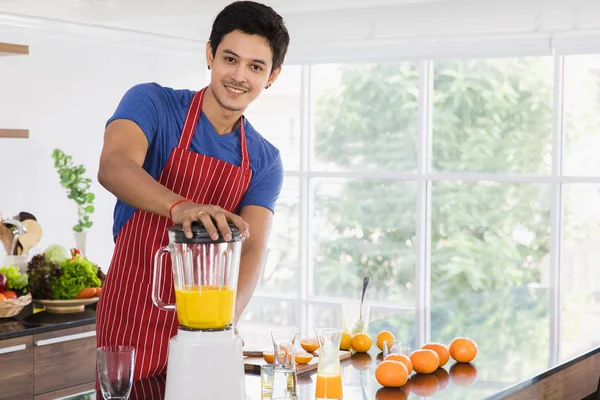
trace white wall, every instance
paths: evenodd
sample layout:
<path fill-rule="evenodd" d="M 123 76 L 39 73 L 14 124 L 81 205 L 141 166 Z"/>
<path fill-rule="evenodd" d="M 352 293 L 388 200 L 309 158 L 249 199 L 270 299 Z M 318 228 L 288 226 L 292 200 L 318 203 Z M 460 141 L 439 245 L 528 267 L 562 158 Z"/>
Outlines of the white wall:
<path fill-rule="evenodd" d="M 295 1 L 273 0 L 267 2 L 282 12 L 290 31 L 291 43 L 288 60 L 294 63 L 316 61 L 357 60 L 361 57 L 385 58 L 402 57 L 431 57 L 484 52 L 490 54 L 515 53 L 515 47 L 533 46 L 539 51 L 550 52 L 549 39 L 600 33 L 600 1 L 596 0 L 415 0 L 413 4 L 297 12 L 285 12 L 292 2 L 296 9 L 304 7 L 303 3 Z M 100 21 L 105 24 L 122 28 L 153 31 L 165 35 L 171 35 L 192 40 L 203 41 L 208 38 L 213 19 L 218 9 L 195 6 L 195 12 L 177 17 L 169 16 L 136 18 L 132 17 L 126 21 Z M 337 0 L 328 3 L 342 3 Z M 508 43 L 505 39 L 515 39 Z M 323 0 L 324 6 L 329 1 Z"/>
<path fill-rule="evenodd" d="M 95 181 L 92 189 L 96 196 L 96 211 L 92 217 L 94 224 L 88 235 L 87 256 L 106 270 L 112 257 L 113 244 L 111 231 L 114 197 L 97 183 L 96 178 L 105 122 L 111 115 L 125 91 L 134 84 L 147 81 L 156 81 L 168 86 L 198 89 L 205 83 L 205 59 L 203 51 L 180 53 L 152 45 L 151 38 L 137 37 L 129 42 L 126 34 L 109 39 L 96 40 L 93 35 L 87 36 L 85 28 L 76 32 L 57 29 L 50 31 L 0 26 L 0 41 L 30 45 L 30 56 L 0 57 L 0 127 L 30 129 L 30 139 L 0 139 L 0 209 L 6 218 L 26 209 L 36 215 L 43 228 L 42 249 L 53 242 L 74 248 L 75 240 L 71 228 L 76 222 L 76 204 L 67 198 L 66 191 L 61 187 L 51 156 L 53 149 L 57 147 L 72 155 L 77 163 L 83 163 L 87 169 L 87 176 Z M 0 258 L 4 257 L 4 250 L 0 248 Z"/>

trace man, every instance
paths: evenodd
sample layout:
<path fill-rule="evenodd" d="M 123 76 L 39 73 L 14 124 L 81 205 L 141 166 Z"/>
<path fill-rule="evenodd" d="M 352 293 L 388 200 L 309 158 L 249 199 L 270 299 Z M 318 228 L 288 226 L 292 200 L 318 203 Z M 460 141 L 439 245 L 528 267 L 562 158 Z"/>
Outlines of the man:
<path fill-rule="evenodd" d="M 274 207 L 282 186 L 282 165 L 278 150 L 261 136 L 242 115 L 248 105 L 277 79 L 289 45 L 289 35 L 281 17 L 269 7 L 251 1 L 241 1 L 229 5 L 216 16 L 206 48 L 207 67 L 212 71 L 210 84 L 201 91 L 175 90 L 154 84 L 139 84 L 128 91 L 107 124 L 98 177 L 100 183 L 118 198 L 114 217 L 115 250 L 97 309 L 97 345 L 130 345 L 136 347 L 135 381 L 166 372 L 168 340 L 176 334 L 178 324 L 175 312 L 165 312 L 154 306 L 151 299 L 152 274 L 155 251 L 168 243 L 167 226 L 182 223 L 188 237 L 192 221 L 201 221 L 214 238 L 221 232 L 227 241 L 230 234 L 228 222 L 234 223 L 247 240 L 243 241 L 236 304 L 236 323 L 254 292 L 264 260 Z M 174 302 L 172 275 L 166 275 L 164 301 Z"/>

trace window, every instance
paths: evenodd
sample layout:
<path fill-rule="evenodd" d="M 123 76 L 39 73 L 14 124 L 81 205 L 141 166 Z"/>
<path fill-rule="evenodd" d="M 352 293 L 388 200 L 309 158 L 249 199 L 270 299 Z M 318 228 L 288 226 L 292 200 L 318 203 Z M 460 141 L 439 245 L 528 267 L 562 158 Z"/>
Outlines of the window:
<path fill-rule="evenodd" d="M 600 160 L 597 154 L 600 144 L 600 55 L 574 55 L 564 57 L 564 122 L 564 140 L 563 171 L 566 176 L 562 189 L 563 218 L 560 279 L 561 287 L 561 329 L 564 340 L 560 355 L 562 360 L 569 359 L 596 342 L 597 335 L 593 328 L 600 325 L 600 251 L 598 244 L 600 233 Z M 581 179 L 568 180 L 570 176 L 581 177 Z"/>
<path fill-rule="evenodd" d="M 313 169 L 321 171 L 415 171 L 417 149 L 419 76 L 417 63 L 402 63 L 400 64 L 374 64 L 318 65 L 311 68 L 312 95 L 315 118 L 315 153 Z"/>
<path fill-rule="evenodd" d="M 483 59 L 434 63 L 433 123 L 433 170 L 441 172 L 471 172 L 549 174 L 551 163 L 552 126 L 553 110 L 553 59 L 546 57 L 533 58 Z"/>
<path fill-rule="evenodd" d="M 274 85 L 247 115 L 257 116 L 255 125 L 282 150 L 286 172 L 285 184 L 275 217 L 268 258 L 259 287 L 240 328 L 269 338 L 265 327 L 285 325 L 300 327 L 302 336 L 314 336 L 314 328 L 341 324 L 341 302 L 360 297 L 363 276 L 371 277 L 366 299 L 371 303 L 371 332 L 389 328 L 413 348 L 425 340 L 448 341 L 468 328 L 474 336 L 486 334 L 480 323 L 490 324 L 509 340 L 519 340 L 532 363 L 519 369 L 499 357 L 496 369 L 512 379 L 527 378 L 534 368 L 565 359 L 593 343 L 597 332 L 580 330 L 581 321 L 597 321 L 588 327 L 600 325 L 600 252 L 597 245 L 600 232 L 600 162 L 593 152 L 600 147 L 600 55 L 553 56 L 436 61 L 288 66 L 287 91 Z M 514 324 L 503 323 L 507 314 L 517 319 Z M 562 142 L 564 152 L 555 147 Z"/>
<path fill-rule="evenodd" d="M 314 180 L 314 216 L 311 222 L 311 230 L 313 241 L 313 254 L 312 295 L 318 297 L 333 297 L 343 299 L 359 299 L 362 289 L 362 277 L 369 276 L 369 302 L 389 302 L 400 305 L 414 306 L 415 296 L 413 289 L 415 265 L 416 183 L 383 180 L 320 178 Z"/>
<path fill-rule="evenodd" d="M 564 66 L 564 106 L 565 144 L 564 171 L 565 175 L 586 176 L 600 176 L 600 158 L 597 153 L 600 146 L 600 55 L 577 55 L 565 57 Z"/>

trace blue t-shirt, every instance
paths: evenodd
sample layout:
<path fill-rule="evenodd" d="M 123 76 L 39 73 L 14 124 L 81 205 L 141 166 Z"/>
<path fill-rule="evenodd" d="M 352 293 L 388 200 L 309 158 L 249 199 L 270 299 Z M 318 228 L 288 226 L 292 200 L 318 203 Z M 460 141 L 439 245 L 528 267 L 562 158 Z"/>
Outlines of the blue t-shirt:
<path fill-rule="evenodd" d="M 144 170 L 157 180 L 167 162 L 173 148 L 178 145 L 187 111 L 195 92 L 188 90 L 176 90 L 153 83 L 143 83 L 135 86 L 128 90 L 121 100 L 114 114 L 105 125 L 116 119 L 127 119 L 136 123 L 147 137 L 149 146 L 143 166 Z M 279 150 L 258 133 L 244 117 L 244 129 L 252 173 L 250 185 L 242 199 L 237 212 L 243 207 L 249 205 L 263 206 L 274 212 L 274 208 L 282 187 L 283 171 Z M 202 111 L 190 148 L 191 151 L 219 159 L 237 166 L 241 166 L 241 157 L 240 132 L 239 128 L 230 134 L 219 135 Z M 115 238 L 122 227 L 133 214 L 137 210 L 118 199 L 114 211 L 113 234 Z"/>

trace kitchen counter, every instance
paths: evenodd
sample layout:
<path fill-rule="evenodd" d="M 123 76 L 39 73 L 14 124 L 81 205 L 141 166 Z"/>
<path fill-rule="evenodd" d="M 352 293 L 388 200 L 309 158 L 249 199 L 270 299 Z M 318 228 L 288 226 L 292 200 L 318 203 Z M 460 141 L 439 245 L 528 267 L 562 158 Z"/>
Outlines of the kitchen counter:
<path fill-rule="evenodd" d="M 43 311 L 34 313 L 33 304 L 28 304 L 17 316 L 10 318 L 4 318 L 0 319 L 0 340 L 4 340 L 47 332 L 93 324 L 96 322 L 96 316 L 95 305 L 89 306 L 82 312 L 70 314 L 54 314 Z"/>
<path fill-rule="evenodd" d="M 431 341 L 447 343 L 454 337 L 465 336 L 476 340 L 480 352 L 472 364 L 457 364 L 451 360 L 442 368 L 430 375 L 413 374 L 403 389 L 382 388 L 375 379 L 375 369 L 382 356 L 374 344 L 369 353 L 359 353 L 342 362 L 344 400 L 429 399 L 465 400 L 484 399 L 494 400 L 506 398 L 513 400 L 525 399 L 566 400 L 591 399 L 595 392 L 600 374 L 600 344 L 581 334 L 589 327 L 599 326 L 594 322 L 600 312 L 592 306 L 574 319 L 572 311 L 562 314 L 563 334 L 555 334 L 549 302 L 549 290 L 544 288 L 514 287 L 491 292 L 456 297 L 431 309 L 430 320 Z M 404 312 L 391 311 L 384 315 L 372 315 L 368 330 L 373 337 L 383 329 L 398 333 L 399 339 L 414 350 L 416 346 L 418 309 Z M 134 383 L 131 399 L 163 399 L 165 376 L 158 376 Z M 316 377 L 314 373 L 298 376 L 299 400 L 314 400 Z M 247 373 L 246 378 L 247 395 L 250 400 L 269 399 L 261 394 L 260 375 Z M 73 399 L 102 399 L 101 395 L 89 392 Z"/>

